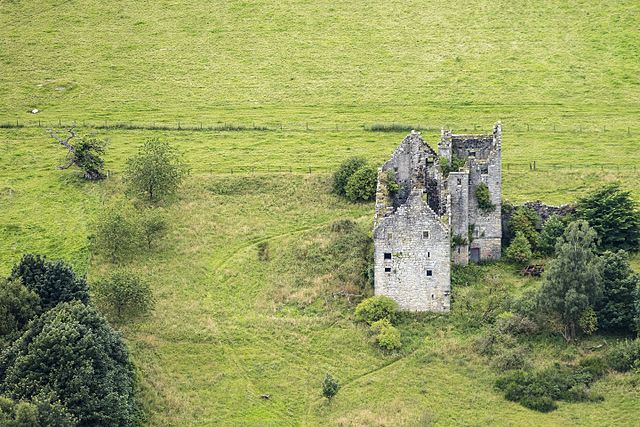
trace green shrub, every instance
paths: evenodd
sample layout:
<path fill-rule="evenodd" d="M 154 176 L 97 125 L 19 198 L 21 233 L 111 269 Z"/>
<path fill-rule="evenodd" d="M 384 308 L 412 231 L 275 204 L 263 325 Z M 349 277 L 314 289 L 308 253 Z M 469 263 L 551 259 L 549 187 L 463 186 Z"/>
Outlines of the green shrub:
<path fill-rule="evenodd" d="M 528 366 L 527 353 L 526 349 L 522 347 L 516 347 L 514 348 L 502 348 L 492 359 L 492 365 L 500 371 L 516 370 L 524 368 Z"/>
<path fill-rule="evenodd" d="M 330 400 L 337 394 L 340 388 L 340 384 L 330 375 L 332 374 L 327 373 L 323 381 L 322 388 L 322 393 L 324 397 Z"/>
<path fill-rule="evenodd" d="M 461 159 L 454 153 L 452 153 L 450 164 L 447 158 L 441 157 L 439 158 L 439 162 L 442 173 L 446 179 L 451 172 L 457 172 L 465 166 L 465 160 Z"/>
<path fill-rule="evenodd" d="M 513 263 L 520 266 L 527 264 L 530 260 L 532 256 L 532 252 L 530 243 L 522 232 L 517 232 L 515 237 L 507 249 L 505 255 L 508 260 Z"/>
<path fill-rule="evenodd" d="M 636 339 L 634 340 L 626 340 L 619 343 L 609 351 L 606 358 L 608 366 L 613 369 L 620 372 L 626 372 L 632 370 L 636 362 L 640 360 L 640 339 Z"/>
<path fill-rule="evenodd" d="M 349 179 L 356 171 L 366 165 L 366 160 L 359 157 L 353 157 L 344 161 L 335 172 L 333 176 L 333 193 L 343 196 L 346 196 L 346 186 Z"/>
<path fill-rule="evenodd" d="M 392 325 L 388 318 L 385 317 L 371 324 L 371 330 L 375 335 L 375 342 L 383 349 L 391 351 L 401 348 L 401 335 L 398 329 Z"/>
<path fill-rule="evenodd" d="M 540 222 L 540 216 L 532 209 L 525 206 L 519 206 L 514 210 L 508 223 L 508 233 L 509 241 L 515 238 L 518 232 L 521 232 L 525 237 L 529 243 L 532 251 L 537 249 L 539 238 L 538 230 Z"/>
<path fill-rule="evenodd" d="M 392 324 L 395 319 L 398 309 L 398 304 L 392 299 L 386 296 L 374 296 L 364 300 L 356 307 L 355 312 L 356 319 L 367 323 L 371 325 L 375 322 L 387 318 Z"/>
<path fill-rule="evenodd" d="M 554 400 L 562 400 L 571 402 L 580 401 L 597 401 L 603 399 L 599 396 L 592 396 L 588 387 L 596 378 L 586 369 L 582 367 L 563 366 L 556 364 L 556 365 L 538 372 L 515 371 L 499 378 L 495 384 L 497 389 L 503 392 L 506 399 L 517 402 L 531 409 L 547 412 L 556 408 Z"/>
<path fill-rule="evenodd" d="M 51 403 L 44 400 L 21 401 L 17 401 L 4 397 L 0 396 L 0 426 L 11 427 L 72 427 L 77 425 L 77 419 L 70 414 L 65 407 L 57 403 Z"/>
<path fill-rule="evenodd" d="M 482 182 L 476 187 L 475 195 L 478 205 L 482 212 L 488 213 L 494 211 L 496 207 L 491 201 L 491 197 L 488 186 Z"/>
<path fill-rule="evenodd" d="M 359 169 L 353 174 L 350 176 L 345 187 L 345 197 L 352 202 L 367 201 L 375 199 L 377 183 L 377 172 L 375 168 L 365 165 Z"/>
<path fill-rule="evenodd" d="M 138 223 L 140 230 L 140 232 L 146 243 L 147 249 L 151 249 L 155 242 L 164 237 L 168 230 L 168 222 L 165 214 L 160 209 L 156 208 L 157 209 L 147 209 L 139 216 Z"/>
<path fill-rule="evenodd" d="M 604 376 L 606 372 L 608 367 L 606 361 L 602 357 L 594 356 L 590 356 L 583 359 L 579 362 L 579 366 L 591 375 L 594 380 L 598 379 Z"/>
<path fill-rule="evenodd" d="M 459 287 L 463 287 L 481 283 L 484 277 L 483 269 L 478 264 L 470 263 L 465 266 L 457 265 L 452 265 L 451 274 L 451 282 L 452 288 Z"/>
<path fill-rule="evenodd" d="M 395 172 L 393 169 L 389 169 L 386 173 L 386 184 L 389 195 L 390 196 L 392 197 L 396 195 L 400 188 L 399 184 L 398 184 Z"/>
<path fill-rule="evenodd" d="M 504 312 L 497 317 L 496 324 L 496 328 L 502 333 L 514 335 L 527 335 L 535 333 L 538 331 L 538 326 L 534 321 L 527 317 L 519 314 L 515 314 L 511 312 Z"/>

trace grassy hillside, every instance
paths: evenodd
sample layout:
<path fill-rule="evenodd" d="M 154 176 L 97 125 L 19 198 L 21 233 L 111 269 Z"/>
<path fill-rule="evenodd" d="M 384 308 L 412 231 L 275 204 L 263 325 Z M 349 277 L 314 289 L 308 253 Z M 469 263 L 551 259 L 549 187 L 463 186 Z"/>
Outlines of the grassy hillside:
<path fill-rule="evenodd" d="M 370 228 L 373 205 L 351 205 L 328 194 L 328 173 L 344 158 L 359 154 L 377 165 L 388 157 L 405 133 L 365 131 L 364 125 L 395 122 L 423 124 L 427 141 L 437 142 L 439 126 L 487 132 L 496 120 L 503 120 L 504 197 L 515 202 L 538 198 L 553 203 L 568 202 L 607 181 L 618 179 L 640 200 L 637 179 L 640 96 L 640 54 L 634 41 L 640 36 L 640 8 L 635 1 L 573 2 L 379 2 L 189 2 L 5 1 L 0 1 L 0 123 L 28 124 L 26 128 L 0 129 L 0 274 L 5 275 L 23 252 L 37 252 L 68 260 L 93 281 L 113 267 L 89 252 L 92 222 L 105 202 L 121 189 L 120 176 L 126 160 L 147 137 L 165 138 L 185 153 L 193 173 L 178 201 L 168 209 L 173 226 L 157 254 L 136 256 L 128 266 L 150 280 L 159 303 L 153 317 L 124 331 L 144 384 L 143 397 L 152 425 L 449 425 L 461 424 L 497 425 L 633 425 L 638 416 L 638 392 L 628 375 L 612 375 L 594 385 L 606 397 L 603 403 L 561 404 L 557 411 L 541 415 L 504 400 L 492 387 L 497 373 L 468 348 L 476 333 L 455 316 L 408 316 L 401 321 L 404 349 L 398 354 L 384 354 L 371 345 L 366 329 L 352 322 L 349 302 L 333 294 L 354 285 L 342 279 L 329 250 L 339 237 L 329 227 L 338 218 L 354 218 L 365 231 Z M 81 130 L 111 140 L 105 160 L 113 178 L 100 183 L 83 183 L 70 171 L 56 171 L 65 151 L 50 140 L 45 126 L 78 121 Z M 268 126 L 270 131 L 213 132 L 94 129 L 90 126 L 117 122 L 197 126 L 223 123 Z M 482 284 L 459 290 L 459 296 L 501 285 L 514 294 L 537 284 L 514 275 L 507 266 L 488 266 Z M 532 344 L 535 363 L 562 359 L 567 352 L 587 353 L 598 337 L 572 350 L 553 338 Z M 344 386 L 330 406 L 320 398 L 320 382 L 329 370 Z M 270 261 L 257 261 L 257 243 L 268 242 Z M 539 170 L 528 170 L 535 159 Z"/>

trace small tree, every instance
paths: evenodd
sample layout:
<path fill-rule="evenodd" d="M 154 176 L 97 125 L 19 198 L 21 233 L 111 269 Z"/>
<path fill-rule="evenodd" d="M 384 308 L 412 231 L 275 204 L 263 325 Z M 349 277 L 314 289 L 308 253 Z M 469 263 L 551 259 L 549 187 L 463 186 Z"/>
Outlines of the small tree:
<path fill-rule="evenodd" d="M 558 240 L 562 235 L 566 227 L 565 221 L 559 215 L 553 215 L 548 218 L 544 224 L 542 232 L 540 233 L 539 240 L 538 249 L 541 253 L 543 255 L 551 256 L 555 254 L 555 246 Z"/>
<path fill-rule="evenodd" d="M 599 327 L 604 330 L 630 332 L 634 331 L 635 301 L 638 285 L 640 281 L 640 275 L 634 273 L 630 266 L 627 253 L 621 250 L 617 252 L 606 251 L 602 256 L 603 266 L 603 298 L 595 305 Z"/>
<path fill-rule="evenodd" d="M 481 182 L 476 188 L 475 194 L 477 202 L 478 202 L 478 206 L 483 212 L 488 213 L 494 211 L 496 207 L 491 201 L 491 197 L 488 186 L 485 183 Z"/>
<path fill-rule="evenodd" d="M 138 216 L 134 209 L 128 204 L 120 202 L 116 202 L 100 212 L 95 226 L 94 249 L 105 256 L 113 263 L 121 263 L 130 258 L 139 246 L 140 238 L 140 231 L 138 220 Z"/>
<path fill-rule="evenodd" d="M 327 373 L 323 381 L 322 388 L 322 393 L 324 397 L 331 401 L 338 392 L 341 385 L 330 375 L 332 374 Z"/>
<path fill-rule="evenodd" d="M 153 244 L 165 236 L 168 229 L 168 223 L 165 215 L 157 209 L 146 209 L 140 216 L 139 221 L 140 231 L 145 240 L 148 249 L 152 248 Z"/>
<path fill-rule="evenodd" d="M 529 242 L 532 250 L 537 249 L 538 240 L 539 236 L 537 230 L 540 219 L 537 213 L 531 208 L 524 206 L 519 206 L 514 211 L 509 221 L 508 226 L 509 234 L 511 238 L 514 238 L 518 232 L 522 232 Z"/>
<path fill-rule="evenodd" d="M 125 180 L 128 185 L 130 193 L 141 196 L 149 202 L 154 203 L 175 195 L 188 171 L 187 166 L 174 148 L 164 141 L 154 139 L 145 142 L 143 146 L 137 154 L 128 160 L 128 164 L 125 174 Z"/>
<path fill-rule="evenodd" d="M 123 271 L 119 271 L 112 274 L 109 278 L 98 281 L 95 285 L 95 299 L 102 312 L 111 320 L 117 323 L 128 321 L 145 316 L 153 309 L 154 303 L 151 289 L 148 283 L 141 281 L 138 277 L 131 273 Z"/>
<path fill-rule="evenodd" d="M 67 159 L 67 164 L 59 166 L 59 169 L 66 169 L 72 166 L 76 166 L 83 171 L 83 177 L 88 180 L 98 180 L 104 178 L 103 168 L 104 164 L 102 157 L 106 149 L 106 143 L 96 138 L 79 138 L 76 143 L 69 142 L 77 135 L 74 131 L 75 125 L 66 130 L 70 135 L 66 138 L 60 138 L 54 131 L 50 129 L 50 136 L 56 140 L 68 150 Z"/>
<path fill-rule="evenodd" d="M 508 260 L 518 265 L 523 265 L 528 263 L 532 257 L 532 253 L 530 243 L 522 232 L 518 231 L 515 237 L 507 249 L 505 254 Z"/>
<path fill-rule="evenodd" d="M 333 193 L 343 196 L 346 196 L 346 186 L 349 179 L 356 171 L 366 165 L 366 160 L 359 157 L 352 157 L 343 162 L 333 176 Z"/>
<path fill-rule="evenodd" d="M 5 337 L 10 337 L 24 328 L 28 322 L 40 313 L 40 298 L 36 293 L 26 287 L 18 280 L 0 280 L 0 344 Z"/>
<path fill-rule="evenodd" d="M 359 169 L 349 178 L 345 187 L 346 198 L 353 202 L 364 201 L 369 201 L 375 198 L 377 183 L 377 172 L 375 168 L 365 165 Z"/>
<path fill-rule="evenodd" d="M 578 201 L 576 211 L 577 215 L 588 222 L 601 239 L 601 248 L 613 250 L 620 249 L 628 251 L 637 251 L 640 246 L 640 214 L 629 192 L 621 189 L 619 184 L 613 183 L 595 191 Z"/>
<path fill-rule="evenodd" d="M 556 249 L 557 257 L 550 263 L 549 268 L 539 294 L 538 301 L 541 308 L 548 313 L 558 318 L 563 327 L 563 335 L 568 342 L 576 337 L 578 323 L 585 311 L 592 307 L 602 294 L 602 265 L 595 252 L 597 235 L 588 225 L 585 221 L 577 221 L 570 224 L 557 244 Z"/>
<path fill-rule="evenodd" d="M 40 298 L 40 302 L 43 309 L 49 309 L 60 303 L 76 300 L 80 301 L 85 304 L 89 302 L 88 287 L 84 278 L 76 276 L 72 268 L 62 261 L 47 261 L 45 257 L 38 255 L 26 254 L 17 265 L 14 266 L 10 277 L 13 280 L 19 280 L 29 289 L 35 292 Z"/>

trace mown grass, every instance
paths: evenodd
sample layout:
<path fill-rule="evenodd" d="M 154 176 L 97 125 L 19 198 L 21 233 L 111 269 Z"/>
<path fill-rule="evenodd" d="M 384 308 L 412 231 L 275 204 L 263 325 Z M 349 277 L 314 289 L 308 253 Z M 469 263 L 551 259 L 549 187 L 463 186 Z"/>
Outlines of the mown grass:
<path fill-rule="evenodd" d="M 457 1 L 446 5 L 433 1 L 267 2 L 86 2 L 45 0 L 38 2 L 0 1 L 0 124 L 0 187 L 0 274 L 6 274 L 23 252 L 37 252 L 69 261 L 92 281 L 113 267 L 89 251 L 92 222 L 105 202 L 119 191 L 124 161 L 149 137 L 165 138 L 184 152 L 193 172 L 177 202 L 169 208 L 173 229 L 157 253 L 136 255 L 128 267 L 151 280 L 158 302 L 154 317 L 123 331 L 143 377 L 144 399 L 152 425 L 526 425 L 632 425 L 638 417 L 638 394 L 625 375 L 611 375 L 594 386 L 606 399 L 600 404 L 561 404 L 558 410 L 545 416 L 504 400 L 493 388 L 495 373 L 467 347 L 475 331 L 458 326 L 456 317 L 429 316 L 403 319 L 403 352 L 387 355 L 371 346 L 366 329 L 351 322 L 349 302 L 330 295 L 343 284 L 330 272 L 301 255 L 305 248 L 321 248 L 331 239 L 330 222 L 348 217 L 369 228 L 373 206 L 348 204 L 326 193 L 328 173 L 347 156 L 361 155 L 377 165 L 386 160 L 410 127 L 419 127 L 428 141 L 436 143 L 441 125 L 472 132 L 487 132 L 498 118 L 503 122 L 504 197 L 515 202 L 539 198 L 550 203 L 570 202 L 606 181 L 619 180 L 640 200 L 637 179 L 640 96 L 640 54 L 635 44 L 640 26 L 640 9 L 634 1 L 594 2 Z M 83 183 L 70 171 L 55 170 L 65 153 L 41 128 L 12 128 L 17 119 L 18 126 L 77 122 L 95 125 L 78 129 L 111 140 L 105 160 L 112 177 L 102 183 Z M 531 285 L 500 265 L 490 267 L 488 284 L 502 283 L 514 294 Z M 320 381 L 328 370 L 344 384 L 333 404 L 320 398 Z M 535 343 L 535 360 L 562 358 L 567 346 L 552 340 Z M 270 261 L 258 261 L 257 244 L 269 244 Z"/>

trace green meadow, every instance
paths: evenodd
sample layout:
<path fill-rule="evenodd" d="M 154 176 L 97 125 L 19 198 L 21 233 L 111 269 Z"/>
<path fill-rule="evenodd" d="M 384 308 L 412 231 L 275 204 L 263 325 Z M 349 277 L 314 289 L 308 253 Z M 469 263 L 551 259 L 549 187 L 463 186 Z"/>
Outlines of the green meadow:
<path fill-rule="evenodd" d="M 103 207 L 122 192 L 121 176 L 127 159 L 149 138 L 168 139 L 185 157 L 192 170 L 176 202 L 166 206 L 172 228 L 155 252 L 137 254 L 125 265 L 151 282 L 157 302 L 152 317 L 122 328 L 141 379 L 141 397 L 150 425 L 583 425 L 634 425 L 638 420 L 640 392 L 629 374 L 611 374 L 593 386 L 606 399 L 599 403 L 563 403 L 553 412 L 543 415 L 506 400 L 492 387 L 498 374 L 470 345 L 482 328 L 470 326 L 454 309 L 451 315 L 402 316 L 403 350 L 388 355 L 373 345 L 367 329 L 353 321 L 354 302 L 340 295 L 355 286 L 340 276 L 341 266 L 331 250 L 342 238 L 330 226 L 336 219 L 353 219 L 367 233 L 372 227 L 373 204 L 350 204 L 330 194 L 330 173 L 344 158 L 361 155 L 377 166 L 388 157 L 407 132 L 373 132 L 366 129 L 375 124 L 406 123 L 424 127 L 423 137 L 435 145 L 442 125 L 457 131 L 488 132 L 497 119 L 503 122 L 503 198 L 516 203 L 536 199 L 555 204 L 570 202 L 607 182 L 619 180 L 640 201 L 638 178 L 640 126 L 640 6 L 634 1 L 507 2 L 327 1 L 186 2 L 0 1 L 0 126 L 0 173 L 0 274 L 6 275 L 23 253 L 33 252 L 67 260 L 91 282 L 107 274 L 114 266 L 90 250 L 94 221 Z M 94 134 L 109 141 L 105 161 L 111 177 L 99 183 L 83 183 L 73 170 L 57 170 L 66 152 L 50 138 L 45 128 L 75 122 L 82 134 Z M 459 306 L 495 287 L 516 295 L 540 282 L 519 277 L 511 267 L 500 263 L 483 267 L 483 281 L 454 291 Z M 530 344 L 530 355 L 536 366 L 594 352 L 593 348 L 612 339 L 597 335 L 572 347 L 554 336 Z M 115 123 L 196 127 L 232 123 L 269 130 L 216 131 L 119 129 L 107 127 Z M 332 403 L 321 398 L 321 381 L 327 371 L 343 384 Z M 269 247 L 269 261 L 260 261 L 256 253 L 261 242 Z"/>

